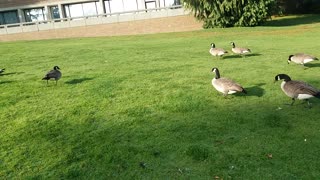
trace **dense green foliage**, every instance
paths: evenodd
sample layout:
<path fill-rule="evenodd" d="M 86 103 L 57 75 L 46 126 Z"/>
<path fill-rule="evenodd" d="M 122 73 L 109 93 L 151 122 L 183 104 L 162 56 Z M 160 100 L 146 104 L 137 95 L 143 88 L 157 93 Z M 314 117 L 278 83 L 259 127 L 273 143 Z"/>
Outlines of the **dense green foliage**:
<path fill-rule="evenodd" d="M 268 19 L 273 11 L 273 9 L 275 6 L 275 0 L 215 0 L 217 1 L 209 0 L 184 0 L 185 6 L 186 8 L 191 10 L 196 18 L 204 22 L 204 28 L 223 27 L 243 26 L 247 27 L 260 25 Z"/>
<path fill-rule="evenodd" d="M 320 14 L 320 1 L 318 0 L 277 0 L 277 4 L 279 13 L 282 14 L 301 14 L 316 13 Z"/>
<path fill-rule="evenodd" d="M 274 76 L 279 73 L 287 73 L 294 79 L 304 80 L 316 87 L 320 88 L 320 62 L 313 62 L 307 65 L 309 68 L 305 70 L 299 65 L 287 64 L 288 55 L 297 52 L 304 52 L 319 56 L 319 46 L 316 42 L 320 42 L 320 22 L 298 25 L 294 23 L 307 23 L 320 18 L 303 16 L 295 19 L 286 18 L 270 22 L 268 27 L 242 28 L 233 28 L 136 36 L 87 38 L 0 43 L 0 68 L 6 68 L 6 72 L 0 76 L 0 179 L 215 179 L 316 179 L 320 176 L 318 155 L 320 147 L 320 124 L 319 117 L 320 101 L 312 98 L 313 108 L 307 110 L 300 101 L 291 107 L 283 104 L 292 101 L 280 90 L 280 82 L 273 83 Z M 225 98 L 212 87 L 211 81 L 214 76 L 211 70 L 214 66 L 220 69 L 222 77 L 228 77 L 242 84 L 249 91 L 247 95 L 232 95 Z M 230 41 L 234 41 L 240 46 L 246 46 L 252 50 L 252 54 L 242 58 L 230 53 L 222 59 L 212 57 L 208 52 L 211 42 L 230 51 Z M 56 87 L 52 80 L 48 86 L 40 79 L 55 65 L 59 65 L 63 76 Z"/>

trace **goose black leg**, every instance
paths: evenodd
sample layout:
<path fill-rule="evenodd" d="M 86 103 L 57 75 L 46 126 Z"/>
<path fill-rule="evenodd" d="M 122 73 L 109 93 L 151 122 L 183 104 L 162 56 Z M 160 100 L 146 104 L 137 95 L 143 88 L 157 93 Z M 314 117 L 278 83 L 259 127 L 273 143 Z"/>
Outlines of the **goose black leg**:
<path fill-rule="evenodd" d="M 306 101 L 308 105 L 305 107 L 308 108 L 310 109 L 312 107 L 311 104 L 308 99 L 304 100 Z"/>
<path fill-rule="evenodd" d="M 227 93 L 223 93 L 224 100 L 225 99 L 227 99 L 227 95 L 229 95 Z"/>
<path fill-rule="evenodd" d="M 305 70 L 309 68 L 304 65 L 306 64 L 302 64 L 302 68 Z"/>
<path fill-rule="evenodd" d="M 285 105 L 288 105 L 292 106 L 294 104 L 295 100 L 296 99 L 292 98 L 292 102 L 290 104 L 286 103 Z"/>

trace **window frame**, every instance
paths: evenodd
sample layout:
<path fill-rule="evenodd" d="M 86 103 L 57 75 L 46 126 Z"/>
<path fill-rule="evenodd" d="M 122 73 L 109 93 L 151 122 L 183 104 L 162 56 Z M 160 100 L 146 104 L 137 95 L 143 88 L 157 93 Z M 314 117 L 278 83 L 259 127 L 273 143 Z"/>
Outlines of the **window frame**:
<path fill-rule="evenodd" d="M 18 14 L 18 10 L 11 10 L 7 11 L 1 11 L 0 14 L 1 18 L 2 16 L 3 24 L 2 24 L 0 20 L 0 25 L 13 24 L 20 23 L 19 15 Z M 4 14 L 7 13 L 11 13 L 9 12 L 14 13 L 15 13 L 15 17 L 17 21 L 13 23 L 9 23 L 6 19 Z"/>
<path fill-rule="evenodd" d="M 23 9 L 24 16 L 25 22 L 31 22 L 46 21 L 48 19 L 46 15 L 45 8 L 43 7 L 32 7 L 34 8 Z M 34 21 L 30 18 L 29 20 L 28 17 L 32 17 L 27 14 L 29 12 L 30 14 L 31 10 L 35 10 L 36 9 L 41 9 L 42 15 L 43 20 L 39 20 L 38 17 L 36 21 Z"/>

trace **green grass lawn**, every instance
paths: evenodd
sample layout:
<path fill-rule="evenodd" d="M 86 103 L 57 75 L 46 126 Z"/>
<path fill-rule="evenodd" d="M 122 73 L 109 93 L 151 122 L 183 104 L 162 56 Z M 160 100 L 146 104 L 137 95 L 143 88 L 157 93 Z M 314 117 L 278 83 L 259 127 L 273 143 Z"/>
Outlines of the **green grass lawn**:
<path fill-rule="evenodd" d="M 320 89 L 320 61 L 310 62 L 306 70 L 295 64 L 287 64 L 288 55 L 298 52 L 304 52 L 320 57 L 320 22 L 304 17 L 304 21 L 299 19 L 295 25 L 294 20 L 286 18 L 271 22 L 266 26 L 251 28 L 234 28 L 205 30 L 190 32 L 118 37 L 88 38 L 0 43 L 0 68 L 6 68 L 6 72 L 0 76 L 0 179 L 251 179 L 315 179 L 320 177 L 320 163 L 318 159 L 320 147 L 320 99 L 311 99 L 313 107 L 307 110 L 300 100 L 292 107 L 283 104 L 292 102 L 280 89 L 280 82 L 272 83 L 276 74 L 286 73 L 293 79 L 305 81 Z M 212 87 L 211 82 L 214 75 L 210 70 L 214 67 L 218 67 L 222 77 L 229 77 L 244 86 L 248 94 L 229 95 L 226 99 Z M 209 54 L 210 43 L 214 42 L 216 46 L 231 50 L 231 40 L 239 46 L 250 47 L 252 54 L 244 58 L 229 54 L 222 59 L 217 59 Z M 57 86 L 50 80 L 48 87 L 41 79 L 55 64 L 61 68 L 62 77 Z M 311 16 L 312 19 L 320 19 L 320 16 Z"/>

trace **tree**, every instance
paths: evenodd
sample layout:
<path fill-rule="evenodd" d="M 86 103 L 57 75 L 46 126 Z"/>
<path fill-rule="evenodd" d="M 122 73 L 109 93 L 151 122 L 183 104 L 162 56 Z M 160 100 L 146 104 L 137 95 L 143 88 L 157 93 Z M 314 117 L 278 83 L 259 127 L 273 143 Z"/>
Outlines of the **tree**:
<path fill-rule="evenodd" d="M 320 13 L 320 1 L 318 0 L 277 0 L 277 6 L 278 6 L 281 13 L 284 14 L 297 14 L 314 13 Z"/>
<path fill-rule="evenodd" d="M 274 6 L 275 8 L 276 0 L 184 0 L 185 7 L 193 12 L 195 17 L 200 20 L 204 22 L 203 28 L 223 27 L 244 26 L 254 26 L 259 25 L 264 22 L 270 17 Z"/>

